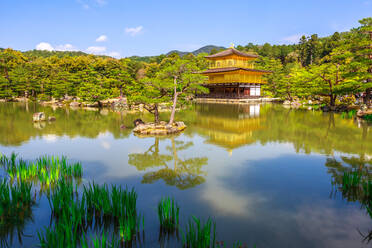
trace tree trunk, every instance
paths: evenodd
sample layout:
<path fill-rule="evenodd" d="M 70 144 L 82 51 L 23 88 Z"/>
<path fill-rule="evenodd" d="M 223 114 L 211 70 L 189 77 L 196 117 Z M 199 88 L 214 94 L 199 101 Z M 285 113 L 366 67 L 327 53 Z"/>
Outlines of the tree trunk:
<path fill-rule="evenodd" d="M 122 86 L 120 86 L 120 98 L 123 98 L 123 93 Z"/>
<path fill-rule="evenodd" d="M 333 106 L 331 107 L 335 106 L 335 102 L 336 96 L 333 94 L 331 94 L 330 97 L 330 106 Z"/>
<path fill-rule="evenodd" d="M 172 125 L 174 121 L 174 119 L 176 108 L 178 94 L 177 89 L 177 77 L 174 77 L 174 92 L 173 101 L 172 110 L 169 122 L 170 125 Z"/>
<path fill-rule="evenodd" d="M 367 88 L 366 91 L 366 95 L 364 101 L 364 103 L 368 106 L 372 105 L 371 104 L 372 90 L 372 88 Z"/>
<path fill-rule="evenodd" d="M 158 104 L 155 104 L 154 109 L 154 116 L 155 124 L 158 124 L 159 122 L 159 115 L 158 108 Z"/>

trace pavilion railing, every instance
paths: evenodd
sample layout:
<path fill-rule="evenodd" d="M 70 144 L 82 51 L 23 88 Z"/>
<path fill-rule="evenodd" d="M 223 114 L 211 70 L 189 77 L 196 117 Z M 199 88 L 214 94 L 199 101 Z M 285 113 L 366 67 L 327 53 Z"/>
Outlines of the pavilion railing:
<path fill-rule="evenodd" d="M 213 94 L 197 94 L 196 97 L 199 98 L 208 98 L 225 99 L 257 99 L 261 97 L 262 96 L 258 96 L 242 95 L 237 95 L 236 93 L 232 94 L 233 93 L 219 94 L 215 94 L 211 93 Z"/>

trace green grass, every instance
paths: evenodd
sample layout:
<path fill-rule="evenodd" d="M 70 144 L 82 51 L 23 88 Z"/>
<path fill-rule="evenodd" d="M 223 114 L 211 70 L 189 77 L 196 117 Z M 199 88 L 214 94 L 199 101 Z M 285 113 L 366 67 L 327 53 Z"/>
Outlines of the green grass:
<path fill-rule="evenodd" d="M 159 203 L 158 206 L 158 214 L 160 225 L 162 228 L 171 230 L 177 228 L 179 224 L 179 208 L 178 204 L 176 204 L 173 198 L 168 197 L 166 198 L 162 198 Z"/>
<path fill-rule="evenodd" d="M 204 225 L 198 218 L 197 219 L 194 215 L 186 227 L 185 233 L 183 236 L 183 247 L 186 248 L 210 248 L 215 247 L 216 242 L 215 241 L 216 226 L 214 222 L 209 218 Z"/>

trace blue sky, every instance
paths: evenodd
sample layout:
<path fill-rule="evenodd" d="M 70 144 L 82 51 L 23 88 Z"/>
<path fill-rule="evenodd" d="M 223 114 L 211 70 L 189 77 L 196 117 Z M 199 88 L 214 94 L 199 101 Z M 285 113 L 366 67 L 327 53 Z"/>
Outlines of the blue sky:
<path fill-rule="evenodd" d="M 80 50 L 85 52 L 122 57 L 134 55 L 157 55 L 175 49 L 186 51 L 191 51 L 209 44 L 229 46 L 231 42 L 244 45 L 250 42 L 261 44 L 267 42 L 275 44 L 290 43 L 296 42 L 299 36 L 303 34 L 309 35 L 315 33 L 321 36 L 329 35 L 336 31 L 345 31 L 358 25 L 358 20 L 372 15 L 372 0 L 299 0 L 295 1 L 265 0 L 258 1 L 244 0 L 232 0 L 228 1 L 212 0 L 136 0 L 0 0 L 1 4 L 0 19 L 0 47 L 9 47 L 19 50 L 41 49 L 68 50 Z"/>

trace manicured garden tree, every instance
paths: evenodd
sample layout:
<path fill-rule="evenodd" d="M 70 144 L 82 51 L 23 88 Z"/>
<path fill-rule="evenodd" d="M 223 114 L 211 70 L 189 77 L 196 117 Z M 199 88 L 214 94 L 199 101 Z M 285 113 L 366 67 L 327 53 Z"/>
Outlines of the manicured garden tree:
<path fill-rule="evenodd" d="M 10 49 L 5 49 L 1 51 L 0 52 L 0 98 L 4 98 L 6 99 L 13 96 L 14 95 L 13 88 L 14 86 L 12 81 L 10 77 L 10 73 L 13 69 L 22 64 L 25 63 L 27 58 L 23 56 L 21 52 L 13 50 L 9 48 Z"/>
<path fill-rule="evenodd" d="M 294 79 L 291 73 L 292 73 L 301 67 L 299 62 L 295 62 L 284 64 L 283 65 L 279 59 L 273 59 L 261 57 L 258 63 L 257 67 L 263 69 L 271 71 L 272 73 L 265 75 L 266 81 L 267 79 L 267 84 L 264 84 L 263 87 L 265 94 L 268 94 L 273 97 L 277 97 L 284 98 L 291 101 L 294 96 L 298 95 L 297 93 L 301 91 L 301 90 Z"/>
<path fill-rule="evenodd" d="M 366 92 L 365 103 L 371 106 L 372 96 L 372 17 L 364 18 L 358 22 L 362 25 L 357 28 L 352 30 L 348 35 L 348 42 L 347 42 L 338 48 L 342 52 L 346 53 L 348 62 L 348 71 L 351 76 L 358 76 L 360 83 L 360 91 Z"/>
<path fill-rule="evenodd" d="M 354 92 L 353 88 L 358 82 L 356 78 L 352 77 L 344 77 L 345 70 L 345 66 L 346 65 L 332 62 L 331 62 L 318 65 L 314 64 L 306 68 L 302 68 L 301 70 L 297 70 L 293 75 L 299 86 L 301 83 L 304 87 L 308 86 L 308 91 L 315 95 L 329 96 L 330 100 L 330 106 L 335 106 L 337 96 L 348 94 Z"/>
<path fill-rule="evenodd" d="M 174 121 L 175 114 L 177 102 L 180 98 L 184 98 L 197 92 L 207 92 L 207 89 L 201 85 L 206 82 L 207 78 L 198 73 L 207 66 L 203 63 L 201 59 L 203 55 L 196 57 L 192 55 L 188 55 L 182 58 L 178 56 L 170 57 L 162 61 L 160 70 L 157 74 L 157 78 L 168 86 L 168 93 L 171 98 L 172 96 L 172 109 L 169 124 L 172 125 Z"/>
<path fill-rule="evenodd" d="M 81 85 L 79 90 L 78 95 L 83 101 L 91 102 L 92 103 L 99 102 L 110 97 L 110 90 L 105 84 L 105 80 L 92 68 L 88 68 L 82 71 L 81 71 L 80 75 Z"/>
<path fill-rule="evenodd" d="M 140 81 L 134 84 L 129 90 L 130 94 L 128 95 L 128 99 L 129 103 L 134 104 L 143 104 L 144 108 L 149 112 L 154 115 L 154 122 L 159 124 L 159 112 L 158 105 L 161 103 L 169 102 L 170 98 L 168 96 L 168 91 L 170 86 L 167 81 L 159 80 L 159 78 L 155 76 L 151 73 L 148 73 L 144 78 L 140 79 Z"/>

